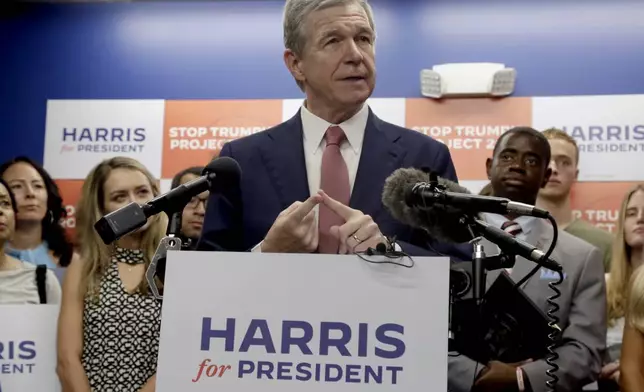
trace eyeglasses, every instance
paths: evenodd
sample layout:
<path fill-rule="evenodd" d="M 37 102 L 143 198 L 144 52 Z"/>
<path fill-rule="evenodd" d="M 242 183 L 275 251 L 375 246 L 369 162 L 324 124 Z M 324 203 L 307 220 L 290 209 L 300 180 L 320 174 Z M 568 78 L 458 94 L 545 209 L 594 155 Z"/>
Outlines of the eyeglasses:
<path fill-rule="evenodd" d="M 205 198 L 200 198 L 196 196 L 195 196 L 188 202 L 186 206 L 192 208 L 192 209 L 196 209 L 200 203 L 203 203 L 205 209 L 207 206 L 207 197 Z"/>

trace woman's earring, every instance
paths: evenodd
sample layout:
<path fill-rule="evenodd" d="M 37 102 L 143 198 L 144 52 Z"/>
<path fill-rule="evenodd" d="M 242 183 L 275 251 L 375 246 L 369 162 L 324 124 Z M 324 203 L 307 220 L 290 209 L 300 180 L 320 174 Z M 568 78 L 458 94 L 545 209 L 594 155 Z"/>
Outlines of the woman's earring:
<path fill-rule="evenodd" d="M 52 211 L 50 210 L 48 210 L 48 212 L 50 220 L 50 224 L 53 224 L 54 222 L 54 216 Z"/>

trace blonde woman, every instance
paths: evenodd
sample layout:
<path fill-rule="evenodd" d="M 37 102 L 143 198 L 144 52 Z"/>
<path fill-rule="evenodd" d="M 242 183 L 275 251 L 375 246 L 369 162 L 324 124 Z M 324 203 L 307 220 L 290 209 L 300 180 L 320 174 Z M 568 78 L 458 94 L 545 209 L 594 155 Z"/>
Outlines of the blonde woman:
<path fill-rule="evenodd" d="M 109 246 L 104 244 L 94 229 L 94 223 L 104 215 L 132 202 L 145 203 L 160 193 L 157 182 L 146 168 L 137 161 L 126 157 L 116 157 L 104 161 L 95 167 L 85 180 L 77 212 L 77 230 L 80 247 L 81 260 L 70 265 L 63 284 L 63 295 L 58 332 L 58 373 L 64 391 L 83 392 L 121 391 L 126 392 L 154 392 L 160 324 L 160 304 L 150 293 L 144 275 L 159 242 L 166 230 L 167 218 L 162 214 L 150 218 L 143 227 Z"/>
<path fill-rule="evenodd" d="M 644 392 L 644 268 L 639 268 L 633 275 L 629 296 L 628 309 L 627 313 L 628 319 L 624 330 L 623 345 L 621 360 L 622 375 L 620 381 L 621 392 Z M 642 218 L 640 227 L 644 232 L 644 218 Z M 641 216 L 644 216 L 644 212 L 641 212 Z"/>
<path fill-rule="evenodd" d="M 600 378 L 606 380 L 612 380 L 618 383 L 620 378 L 621 368 L 625 365 L 620 360 L 620 350 L 624 347 L 622 341 L 624 330 L 629 282 L 635 270 L 644 262 L 644 184 L 640 184 L 631 189 L 625 196 L 621 206 L 614 242 L 610 273 L 607 279 L 608 321 L 607 346 L 608 350 L 608 357 L 607 364 L 603 367 Z"/>

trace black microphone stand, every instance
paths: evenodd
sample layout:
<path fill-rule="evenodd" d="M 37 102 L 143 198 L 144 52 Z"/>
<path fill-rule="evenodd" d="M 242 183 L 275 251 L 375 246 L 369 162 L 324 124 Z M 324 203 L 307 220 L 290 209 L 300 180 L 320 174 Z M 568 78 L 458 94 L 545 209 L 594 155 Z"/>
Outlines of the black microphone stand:
<path fill-rule="evenodd" d="M 461 319 L 461 315 L 469 315 L 467 318 L 476 320 L 482 310 L 482 303 L 486 292 L 487 284 L 487 272 L 501 269 L 512 268 L 515 263 L 516 255 L 502 251 L 497 255 L 491 256 L 487 256 L 482 241 L 484 237 L 478 233 L 478 224 L 476 221 L 476 216 L 468 214 L 462 214 L 459 220 L 459 224 L 466 226 L 472 238 L 469 243 L 473 245 L 474 249 L 471 263 L 459 263 L 462 264 L 470 264 L 470 268 L 465 268 L 467 271 L 459 271 L 465 274 L 465 287 L 461 287 L 459 291 L 463 299 L 456 298 L 454 285 L 450 284 L 450 298 L 448 322 L 448 328 L 449 332 L 448 341 L 449 351 L 459 351 L 459 345 L 460 325 L 454 326 L 452 320 L 454 313 L 453 307 L 455 302 L 459 302 L 459 310 L 457 319 Z M 467 293 L 471 288 L 471 296 L 462 294 Z M 454 271 L 453 270 L 458 268 L 451 267 L 450 276 Z M 456 334 L 453 328 L 456 327 Z"/>
<path fill-rule="evenodd" d="M 482 305 L 486 290 L 487 271 L 510 268 L 515 265 L 516 254 L 502 251 L 496 256 L 487 256 L 484 247 L 481 242 L 484 237 L 479 231 L 480 223 L 477 222 L 477 214 L 469 211 L 460 214 L 458 224 L 466 226 L 472 239 L 468 242 L 474 246 L 471 268 L 463 268 L 467 271 L 458 271 L 459 267 L 450 269 L 450 299 L 448 319 L 448 345 L 453 352 L 452 347 L 456 347 L 459 339 L 454 333 L 453 317 L 454 313 L 455 291 L 459 291 L 460 297 L 466 296 L 466 299 L 459 299 L 462 312 L 457 312 L 470 316 L 476 316 L 475 320 L 479 318 L 482 310 Z M 428 185 L 432 191 L 444 191 L 445 187 L 438 183 L 438 175 L 430 170 Z M 462 272 L 460 277 L 464 277 L 464 286 L 457 290 L 452 283 L 452 272 Z M 466 294 L 471 287 L 471 298 Z M 461 328 L 457 325 L 457 330 Z"/>
<path fill-rule="evenodd" d="M 146 272 L 146 279 L 151 291 L 156 299 L 161 302 L 163 299 L 162 288 L 160 289 L 157 282 L 157 276 L 160 276 L 159 281 L 163 286 L 166 266 L 167 252 L 171 250 L 182 251 L 182 240 L 180 235 L 182 218 L 182 212 L 189 200 L 181 200 L 178 206 L 168 213 L 169 219 L 166 231 L 166 235 L 161 240 L 157 248 L 150 264 Z"/>
<path fill-rule="evenodd" d="M 486 281 L 487 271 L 490 271 L 505 268 L 512 268 L 515 263 L 515 259 L 516 255 L 502 252 L 499 255 L 487 257 L 485 253 L 483 245 L 481 243 L 483 236 L 478 233 L 479 224 L 477 223 L 475 214 L 471 213 L 462 213 L 458 224 L 466 226 L 472 238 L 470 244 L 474 244 L 474 249 L 472 267 L 472 273 L 473 299 L 477 305 L 481 302 L 485 294 L 486 288 Z M 439 184 L 437 172 L 432 171 L 428 171 L 429 180 L 428 184 L 431 190 L 436 191 L 445 191 L 445 187 Z"/>
<path fill-rule="evenodd" d="M 105 244 L 109 244 L 118 239 L 144 226 L 150 217 L 165 211 L 169 218 L 165 236 L 161 240 L 146 272 L 145 277 L 155 298 L 161 301 L 163 297 L 161 293 L 165 274 L 165 261 L 169 250 L 181 251 L 183 242 L 180 235 L 181 227 L 182 213 L 185 207 L 194 195 L 207 191 L 214 192 L 220 192 L 226 188 L 239 186 L 241 175 L 241 168 L 235 160 L 229 157 L 218 157 L 205 167 L 200 177 L 181 185 L 166 193 L 158 196 L 142 205 L 133 202 L 104 216 L 93 225 L 95 229 Z M 160 290 L 157 280 L 162 285 Z"/>
<path fill-rule="evenodd" d="M 481 303 L 486 291 L 486 287 L 487 271 L 491 271 L 501 269 L 505 269 L 514 267 L 516 255 L 505 252 L 502 252 L 495 256 L 487 256 L 483 245 L 481 242 L 484 237 L 478 234 L 476 218 L 471 215 L 462 215 L 458 224 L 465 225 L 473 238 L 470 242 L 474 246 L 474 250 L 472 260 L 472 283 L 473 293 L 472 298 L 477 305 Z"/>

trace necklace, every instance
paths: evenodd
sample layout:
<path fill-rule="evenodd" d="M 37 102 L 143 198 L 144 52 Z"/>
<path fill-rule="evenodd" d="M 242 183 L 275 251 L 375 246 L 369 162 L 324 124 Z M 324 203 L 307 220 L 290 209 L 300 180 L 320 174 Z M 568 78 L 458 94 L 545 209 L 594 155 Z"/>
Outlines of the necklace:
<path fill-rule="evenodd" d="M 139 265 L 144 263 L 142 252 L 139 250 L 134 250 L 119 248 L 117 246 L 116 253 L 117 262 L 118 261 L 126 265 L 128 274 L 131 273 L 135 266 Z"/>

